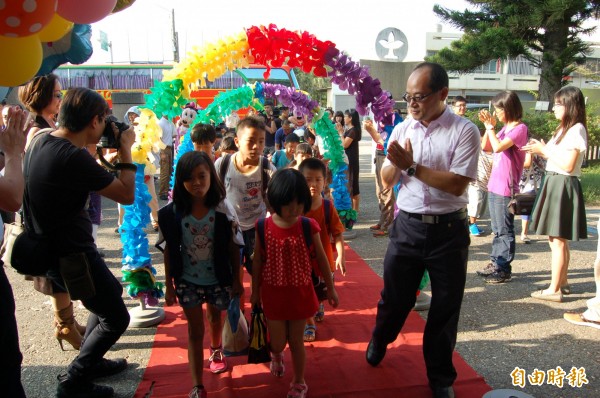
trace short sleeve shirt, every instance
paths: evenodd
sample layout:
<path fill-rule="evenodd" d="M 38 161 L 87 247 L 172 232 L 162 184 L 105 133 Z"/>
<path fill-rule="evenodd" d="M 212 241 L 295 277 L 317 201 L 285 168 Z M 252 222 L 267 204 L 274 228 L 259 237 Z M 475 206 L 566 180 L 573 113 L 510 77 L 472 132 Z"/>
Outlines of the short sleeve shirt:
<path fill-rule="evenodd" d="M 115 178 L 98 164 L 86 149 L 78 148 L 66 139 L 43 133 L 43 137 L 35 138 L 28 151 L 31 151 L 31 160 L 29 166 L 26 188 L 28 192 L 30 209 L 44 234 L 53 236 L 58 256 L 72 253 L 92 250 L 96 249 L 92 234 L 92 224 L 86 209 L 87 202 L 90 192 L 104 190 Z"/>
<path fill-rule="evenodd" d="M 322 201 L 322 205 L 318 208 L 314 210 L 311 209 L 305 216 L 316 221 L 321 229 L 320 232 L 320 239 L 329 262 L 331 271 L 335 271 L 335 262 L 333 252 L 333 250 L 330 239 L 331 236 L 336 236 L 344 232 L 344 227 L 339 218 L 337 211 L 331 201 L 330 203 L 331 209 L 329 226 L 325 218 L 325 213 L 324 209 L 325 201 Z"/>
<path fill-rule="evenodd" d="M 284 147 L 286 135 L 283 128 L 280 128 L 276 131 L 275 136 L 275 145 L 279 145 L 281 149 L 282 148 Z"/>
<path fill-rule="evenodd" d="M 230 159 L 229 166 L 225 174 L 225 179 L 224 183 L 228 200 L 232 204 L 239 219 L 240 227 L 243 232 L 254 228 L 255 221 L 266 215 L 266 205 L 262 193 L 262 175 L 260 171 L 260 164 L 252 171 L 248 173 L 243 173 L 239 171 L 235 164 L 235 159 L 236 153 Z M 276 170 L 275 166 L 269 162 L 269 168 L 267 171 L 271 176 Z M 215 161 L 215 169 L 219 171 L 223 156 Z"/>
<path fill-rule="evenodd" d="M 448 106 L 438 119 L 431 121 L 427 127 L 413 119 L 407 119 L 395 127 L 390 138 L 389 142 L 397 141 L 403 146 L 407 137 L 411 140 L 414 161 L 420 164 L 436 170 L 447 171 L 475 180 L 477 176 L 477 167 L 480 148 L 480 135 L 476 126 L 468 120 L 452 113 Z M 414 177 L 410 177 L 402 170 L 402 186 L 398 193 L 396 201 L 398 208 L 406 212 L 422 214 L 446 214 L 466 207 L 468 200 L 467 190 L 459 197 L 429 186 Z M 392 166 L 390 160 L 386 159 L 382 167 Z"/>
<path fill-rule="evenodd" d="M 501 196 L 510 197 L 514 193 L 519 193 L 519 184 L 523 169 L 525 154 L 519 149 L 527 143 L 528 135 L 528 130 L 526 125 L 522 123 L 512 128 L 507 134 L 505 126 L 497 134 L 498 141 L 501 141 L 507 137 L 511 139 L 514 145 L 504 151 L 494 154 L 491 173 L 488 184 L 488 191 Z"/>
<path fill-rule="evenodd" d="M 274 154 L 272 158 L 273 163 L 277 169 L 281 169 L 287 167 L 291 161 L 291 159 L 288 159 L 286 155 L 285 150 L 277 150 Z"/>
<path fill-rule="evenodd" d="M 214 255 L 213 248 L 215 216 L 215 209 L 211 208 L 208 212 L 202 219 L 197 219 L 192 214 L 185 216 L 182 220 L 182 249 L 185 254 L 183 257 L 183 271 L 182 278 L 197 285 L 205 286 L 218 284 L 218 280 L 215 273 L 214 266 Z"/>
<path fill-rule="evenodd" d="M 548 149 L 553 150 L 554 148 L 564 150 L 562 151 L 573 150 L 579 151 L 578 157 L 572 172 L 568 173 L 559 167 L 550 160 L 547 163 L 546 171 L 550 171 L 565 175 L 581 177 L 581 167 L 587 147 L 587 135 L 585 127 L 580 123 L 578 123 L 569 129 L 560 143 L 556 144 L 555 143 L 560 135 L 558 134 L 550 140 L 547 144 Z"/>
<path fill-rule="evenodd" d="M 162 116 L 158 123 L 162 131 L 161 141 L 167 146 L 173 146 L 173 140 L 177 135 L 176 127 L 171 121 L 163 117 Z"/>

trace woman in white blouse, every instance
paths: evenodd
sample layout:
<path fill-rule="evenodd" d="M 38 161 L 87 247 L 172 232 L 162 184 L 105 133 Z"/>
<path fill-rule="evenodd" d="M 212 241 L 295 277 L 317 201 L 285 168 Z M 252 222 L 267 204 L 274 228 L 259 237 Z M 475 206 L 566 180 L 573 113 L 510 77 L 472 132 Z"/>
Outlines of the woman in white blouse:
<path fill-rule="evenodd" d="M 581 186 L 579 180 L 583 160 L 587 147 L 587 137 L 585 101 L 582 92 L 574 86 L 565 86 L 554 95 L 554 113 L 560 124 L 550 141 L 546 144 L 542 141 L 532 140 L 521 150 L 547 158 L 546 174 L 534 207 L 531 229 L 538 235 L 548 235 L 552 256 L 551 266 L 552 272 L 550 285 L 547 289 L 534 292 L 530 295 L 537 299 L 549 301 L 562 302 L 563 294 L 570 294 L 570 287 L 567 281 L 567 274 L 570 257 L 569 240 L 587 239 L 586 216 Z"/>

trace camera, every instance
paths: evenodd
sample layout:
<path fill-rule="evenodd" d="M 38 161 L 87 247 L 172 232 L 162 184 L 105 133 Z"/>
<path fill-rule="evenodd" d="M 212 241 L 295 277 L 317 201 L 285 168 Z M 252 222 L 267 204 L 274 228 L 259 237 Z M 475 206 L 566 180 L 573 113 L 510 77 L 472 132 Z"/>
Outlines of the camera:
<path fill-rule="evenodd" d="M 114 115 L 110 115 L 105 118 L 105 128 L 99 141 L 98 146 L 105 148 L 111 148 L 118 149 L 120 145 L 120 132 L 121 133 L 129 128 L 128 124 L 121 122 L 120 123 Z M 119 134 L 116 136 L 111 123 L 115 124 L 119 132 Z"/>

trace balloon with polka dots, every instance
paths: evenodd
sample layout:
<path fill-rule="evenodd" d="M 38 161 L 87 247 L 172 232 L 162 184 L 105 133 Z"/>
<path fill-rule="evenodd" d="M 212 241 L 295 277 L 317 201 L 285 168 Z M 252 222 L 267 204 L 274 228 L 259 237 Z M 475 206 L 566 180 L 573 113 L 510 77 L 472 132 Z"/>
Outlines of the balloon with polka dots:
<path fill-rule="evenodd" d="M 51 21 L 57 9 L 58 0 L 0 0 L 0 35 L 11 38 L 21 38 L 37 34 Z"/>

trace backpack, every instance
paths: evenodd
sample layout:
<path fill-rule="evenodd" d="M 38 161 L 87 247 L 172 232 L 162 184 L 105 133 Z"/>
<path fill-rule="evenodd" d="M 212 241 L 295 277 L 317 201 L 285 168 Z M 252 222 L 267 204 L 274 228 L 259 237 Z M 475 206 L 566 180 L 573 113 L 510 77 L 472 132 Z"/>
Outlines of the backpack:
<path fill-rule="evenodd" d="M 311 263 L 313 263 L 316 258 L 316 254 L 312 239 L 310 223 L 309 219 L 305 217 L 301 217 L 302 228 L 305 242 L 307 246 Z M 311 272 L 311 278 L 315 292 L 319 301 L 323 301 L 327 299 L 327 287 L 323 279 L 315 272 L 314 265 Z M 261 249 L 265 252 L 265 219 L 263 218 L 258 220 L 256 230 L 260 241 Z M 326 211 L 326 221 L 329 213 L 330 217 L 330 211 Z M 331 209 L 328 205 L 325 209 Z"/>
<path fill-rule="evenodd" d="M 270 170 L 269 161 L 266 157 L 260 156 L 259 164 L 262 181 L 262 196 L 266 201 L 266 192 L 268 183 L 270 178 L 268 170 Z M 218 172 L 221 181 L 225 186 L 225 177 L 230 164 L 232 155 L 230 154 L 226 154 L 220 164 Z"/>

